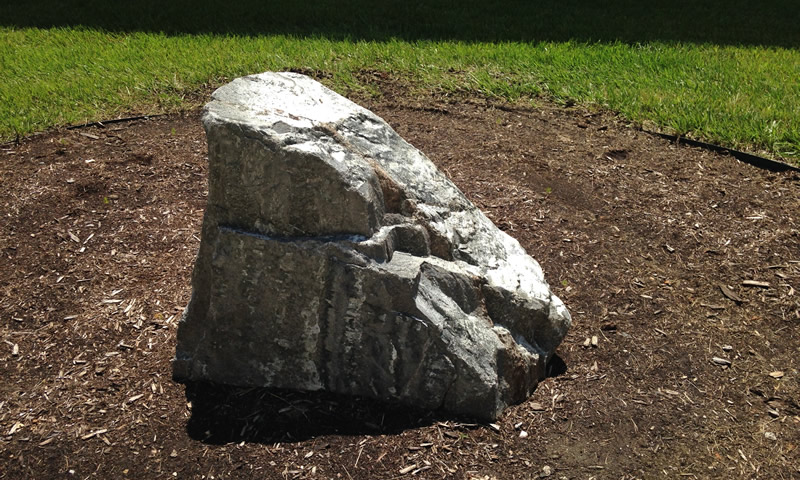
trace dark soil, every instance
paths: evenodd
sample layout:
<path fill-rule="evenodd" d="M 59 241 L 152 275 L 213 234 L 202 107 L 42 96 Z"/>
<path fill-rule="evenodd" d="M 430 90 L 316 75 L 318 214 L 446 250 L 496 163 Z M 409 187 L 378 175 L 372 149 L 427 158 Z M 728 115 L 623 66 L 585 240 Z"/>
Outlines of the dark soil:
<path fill-rule="evenodd" d="M 800 478 L 800 292 L 800 198 L 800 177 L 795 173 L 768 173 L 722 155 L 668 143 L 627 126 L 612 115 L 550 106 L 526 109 L 474 99 L 413 98 L 395 86 L 379 98 L 363 101 L 436 162 L 498 226 L 516 238 L 542 265 L 549 283 L 573 313 L 574 324 L 551 367 L 551 373 L 527 403 L 510 408 L 494 426 L 360 399 L 265 390 L 175 384 L 170 378 L 177 320 L 190 295 L 190 278 L 206 195 L 206 145 L 198 113 L 38 135 L 0 149 L 0 336 L 0 478 L 481 478 Z M 768 283 L 765 287 L 743 285 L 750 280 Z"/>

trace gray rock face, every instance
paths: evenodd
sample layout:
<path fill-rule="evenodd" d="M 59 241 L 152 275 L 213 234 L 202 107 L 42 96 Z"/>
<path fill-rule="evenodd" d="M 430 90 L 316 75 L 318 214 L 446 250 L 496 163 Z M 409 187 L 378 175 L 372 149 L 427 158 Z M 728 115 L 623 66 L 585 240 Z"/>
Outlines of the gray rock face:
<path fill-rule="evenodd" d="M 423 154 L 406 142 L 380 118 L 305 76 L 289 73 L 267 73 L 238 79 L 215 91 L 203 118 L 209 145 L 209 197 L 193 279 L 193 295 L 179 326 L 174 378 L 184 381 L 204 380 L 235 385 L 330 391 L 390 400 L 487 419 L 495 419 L 507 405 L 524 401 L 544 374 L 544 365 L 567 332 L 572 319 L 561 301 L 551 293 L 539 266 L 514 239 L 497 229 Z"/>

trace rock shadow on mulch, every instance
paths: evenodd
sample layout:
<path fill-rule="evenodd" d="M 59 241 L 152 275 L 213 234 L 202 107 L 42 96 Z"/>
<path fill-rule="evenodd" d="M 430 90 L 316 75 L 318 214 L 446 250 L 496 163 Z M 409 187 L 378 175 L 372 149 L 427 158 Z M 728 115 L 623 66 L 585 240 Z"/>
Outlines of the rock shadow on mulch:
<path fill-rule="evenodd" d="M 342 435 L 351 436 L 385 434 L 397 434 L 410 429 L 429 426 L 438 422 L 453 421 L 467 427 L 480 427 L 481 421 L 440 411 L 430 411 L 392 402 L 385 402 L 367 398 L 346 396 L 325 392 L 304 392 L 270 388 L 239 387 L 203 382 L 187 382 L 186 387 L 186 398 L 192 413 L 187 425 L 187 432 L 191 438 L 209 444 L 223 444 L 240 442 L 270 444 L 278 442 L 293 443 L 327 435 Z M 557 377 L 567 372 L 567 364 L 556 354 L 546 365 L 547 377 Z"/>
<path fill-rule="evenodd" d="M 244 441 L 250 443 L 298 442 L 325 435 L 359 435 L 396 434 L 409 429 L 430 425 L 441 419 L 438 413 L 393 403 L 387 403 L 360 397 L 353 397 L 323 392 L 303 392 L 270 388 L 237 387 L 201 382 L 186 383 L 186 397 L 191 406 L 192 413 L 187 425 L 187 432 L 194 439 L 211 444 L 238 443 Z"/>

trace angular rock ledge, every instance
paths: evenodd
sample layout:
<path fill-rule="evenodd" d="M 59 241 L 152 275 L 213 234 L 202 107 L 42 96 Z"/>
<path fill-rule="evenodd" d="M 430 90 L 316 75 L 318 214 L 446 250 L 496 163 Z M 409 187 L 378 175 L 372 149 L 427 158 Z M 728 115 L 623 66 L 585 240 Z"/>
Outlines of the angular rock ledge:
<path fill-rule="evenodd" d="M 173 376 L 178 381 L 208 381 L 234 385 L 329 391 L 394 401 L 492 420 L 507 406 L 525 400 L 543 376 L 546 362 L 563 339 L 571 323 L 570 314 L 544 281 L 542 270 L 514 239 L 499 230 L 419 151 L 406 142 L 380 118 L 307 77 L 291 73 L 266 73 L 240 78 L 215 91 L 203 117 L 209 148 L 209 192 L 199 253 L 194 268 L 192 298 L 180 322 Z"/>

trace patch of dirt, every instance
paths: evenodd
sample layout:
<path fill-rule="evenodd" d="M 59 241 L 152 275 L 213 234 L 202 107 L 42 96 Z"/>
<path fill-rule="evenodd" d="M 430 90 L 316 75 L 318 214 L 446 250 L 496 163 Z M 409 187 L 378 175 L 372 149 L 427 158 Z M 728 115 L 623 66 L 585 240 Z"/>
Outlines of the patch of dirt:
<path fill-rule="evenodd" d="M 0 148 L 0 292 L 0 478 L 539 478 L 800 478 L 800 386 L 798 382 L 800 345 L 800 176 L 765 172 L 722 155 L 675 145 L 632 129 L 612 115 L 547 105 L 526 109 L 476 99 L 410 98 L 402 88 L 382 85 L 384 96 L 363 101 L 430 157 L 499 226 L 513 236 L 542 264 L 548 281 L 571 310 L 575 322 L 546 378 L 527 402 L 508 409 L 496 425 L 477 425 L 466 419 L 329 395 L 177 384 L 170 379 L 177 319 L 190 296 L 190 280 L 206 196 L 206 145 L 198 113 L 40 135 Z M 768 283 L 767 287 L 744 285 L 751 280 Z"/>

